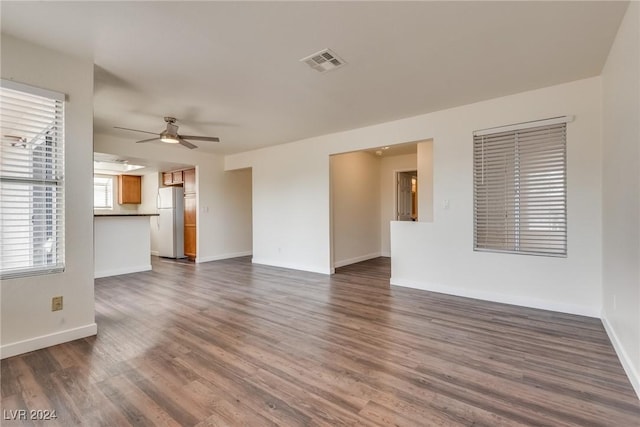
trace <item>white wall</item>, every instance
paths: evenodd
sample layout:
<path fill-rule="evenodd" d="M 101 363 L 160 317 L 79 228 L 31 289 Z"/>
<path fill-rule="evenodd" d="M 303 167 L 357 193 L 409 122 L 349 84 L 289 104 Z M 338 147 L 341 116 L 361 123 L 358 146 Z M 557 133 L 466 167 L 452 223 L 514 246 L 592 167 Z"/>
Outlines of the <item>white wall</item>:
<path fill-rule="evenodd" d="M 2 34 L 1 45 L 2 78 L 68 94 L 65 106 L 65 183 L 66 187 L 65 216 L 65 271 L 61 273 L 24 278 L 3 280 L 0 288 L 1 326 L 1 354 L 5 357 L 95 334 L 96 330 L 94 311 L 93 264 L 93 151 L 92 147 L 93 119 L 93 61 L 75 58 Z M 59 295 L 64 296 L 64 310 L 51 312 L 51 297 Z"/>
<path fill-rule="evenodd" d="M 397 156 L 382 157 L 380 161 L 380 199 L 381 237 L 380 241 L 381 247 L 381 255 L 388 257 L 391 255 L 390 250 L 390 222 L 396 219 L 396 172 L 401 171 L 406 171 L 417 170 L 417 154 L 409 154 Z M 418 186 L 418 199 L 421 195 L 421 188 Z"/>
<path fill-rule="evenodd" d="M 418 176 L 418 217 L 419 221 L 430 222 L 434 221 L 434 153 L 433 140 L 419 142 L 417 146 L 417 161 L 419 173 Z"/>
<path fill-rule="evenodd" d="M 434 142 L 434 221 L 430 223 L 392 223 L 392 283 L 401 285 L 514 304 L 599 317 L 601 304 L 601 140 L 601 94 L 599 77 L 566 84 L 470 105 L 433 114 L 431 134 Z M 563 115 L 575 115 L 575 121 L 567 125 L 568 178 L 568 258 L 558 258 L 479 252 L 473 252 L 472 131 L 480 129 Z"/>
<path fill-rule="evenodd" d="M 334 267 L 339 267 L 380 256 L 381 241 L 380 218 L 380 159 L 370 153 L 361 151 L 333 156 L 330 159 L 331 187 L 331 199 Z"/>
<path fill-rule="evenodd" d="M 197 254 L 196 263 L 251 254 L 251 227 L 246 227 L 247 219 L 236 218 L 238 210 L 236 204 L 227 201 L 236 200 L 239 187 L 229 186 L 229 175 L 223 169 L 224 160 L 221 156 L 168 144 L 135 144 L 133 140 L 113 137 L 100 134 L 95 134 L 95 151 L 103 153 L 149 159 L 155 161 L 194 165 L 196 169 L 196 188 L 198 197 L 197 234 Z M 246 184 L 241 191 L 251 192 Z M 250 197 L 250 193 L 245 195 L 245 199 Z M 154 222 L 153 217 L 150 221 L 153 227 Z"/>
<path fill-rule="evenodd" d="M 603 94 L 603 148 L 602 152 L 603 170 L 603 303 L 602 317 L 604 323 L 636 392 L 640 397 L 640 152 L 640 3 L 631 2 L 617 35 L 602 74 Z"/>
<path fill-rule="evenodd" d="M 486 298 L 518 301 L 522 304 L 599 316 L 601 301 L 601 101 L 600 78 L 596 77 L 415 117 L 238 154 L 225 157 L 225 168 L 232 169 L 252 166 L 254 171 L 254 257 L 262 263 L 330 273 L 329 176 L 328 157 L 332 154 L 406 142 L 433 139 L 434 209 L 433 223 L 406 223 L 407 227 L 416 225 L 416 232 L 392 238 L 392 269 L 395 283 L 427 288 L 438 285 L 441 290 L 466 292 L 481 291 Z M 568 127 L 568 153 L 569 257 L 565 259 L 481 253 L 472 251 L 472 131 L 479 129 L 557 116 L 575 114 L 576 120 Z M 423 198 L 419 197 L 419 211 L 424 213 Z M 449 209 L 442 208 L 444 199 L 449 200 Z"/>
<path fill-rule="evenodd" d="M 326 273 L 330 273 L 330 245 L 329 156 L 307 155 L 315 152 L 314 147 L 307 147 L 301 146 L 278 146 L 261 151 L 254 160 L 243 167 L 252 167 L 253 175 L 253 262 L 296 269 Z"/>

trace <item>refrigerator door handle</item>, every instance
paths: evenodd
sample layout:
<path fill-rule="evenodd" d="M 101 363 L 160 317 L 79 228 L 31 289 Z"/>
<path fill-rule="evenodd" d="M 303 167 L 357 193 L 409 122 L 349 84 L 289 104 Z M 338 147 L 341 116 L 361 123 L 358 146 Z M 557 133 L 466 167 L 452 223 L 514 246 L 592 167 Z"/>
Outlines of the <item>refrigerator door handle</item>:
<path fill-rule="evenodd" d="M 158 213 L 159 215 L 160 203 L 160 189 L 158 189 L 156 197 L 156 213 Z M 155 219 L 156 219 L 156 226 L 159 231 L 160 228 L 160 220 L 158 215 Z"/>

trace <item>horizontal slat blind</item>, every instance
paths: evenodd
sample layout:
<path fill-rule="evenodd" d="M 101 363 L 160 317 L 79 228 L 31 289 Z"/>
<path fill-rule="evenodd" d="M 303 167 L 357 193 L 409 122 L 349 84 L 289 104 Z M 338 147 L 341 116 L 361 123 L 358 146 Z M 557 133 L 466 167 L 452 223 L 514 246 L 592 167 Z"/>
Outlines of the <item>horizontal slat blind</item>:
<path fill-rule="evenodd" d="M 49 92 L 3 80 L 0 89 L 0 235 L 0 271 L 3 278 L 15 277 L 61 271 L 64 267 L 64 110 L 63 96 L 48 97 Z"/>
<path fill-rule="evenodd" d="M 113 208 L 113 178 L 109 177 L 94 177 L 94 208 L 103 209 L 109 209 Z"/>
<path fill-rule="evenodd" d="M 567 256 L 566 123 L 555 124 L 474 136 L 474 250 L 483 250 L 553 256 Z"/>

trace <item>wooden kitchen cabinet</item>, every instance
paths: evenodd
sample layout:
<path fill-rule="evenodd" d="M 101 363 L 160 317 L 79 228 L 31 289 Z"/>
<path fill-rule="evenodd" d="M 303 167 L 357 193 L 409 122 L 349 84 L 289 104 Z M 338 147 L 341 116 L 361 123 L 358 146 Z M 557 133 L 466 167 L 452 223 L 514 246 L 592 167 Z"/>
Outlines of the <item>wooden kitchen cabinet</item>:
<path fill-rule="evenodd" d="M 184 240 L 185 250 L 184 255 L 190 260 L 195 260 L 196 256 L 196 227 L 188 227 L 190 228 L 185 227 Z M 189 250 L 189 252 L 186 251 Z"/>
<path fill-rule="evenodd" d="M 184 194 L 196 194 L 196 188 L 195 169 L 183 170 L 184 188 Z"/>
<path fill-rule="evenodd" d="M 197 226 L 196 228 L 197 212 L 197 201 L 196 188 L 195 169 L 183 170 L 184 204 L 184 252 L 187 257 L 195 260 L 196 256 Z"/>
<path fill-rule="evenodd" d="M 141 204 L 141 176 L 127 175 L 118 175 L 118 204 Z"/>
<path fill-rule="evenodd" d="M 163 185 L 167 186 L 178 185 L 183 184 L 183 172 L 181 169 L 180 171 L 164 172 L 162 174 L 162 179 Z"/>
<path fill-rule="evenodd" d="M 197 229 L 196 225 L 197 211 L 197 202 L 195 194 L 185 194 L 184 199 L 184 255 L 191 259 L 196 259 L 196 243 Z"/>

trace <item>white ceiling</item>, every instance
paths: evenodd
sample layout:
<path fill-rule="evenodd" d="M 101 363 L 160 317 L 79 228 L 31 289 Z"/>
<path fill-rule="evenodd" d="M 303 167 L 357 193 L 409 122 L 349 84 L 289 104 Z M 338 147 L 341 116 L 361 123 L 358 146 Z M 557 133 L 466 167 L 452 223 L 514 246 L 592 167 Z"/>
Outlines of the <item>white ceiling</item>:
<path fill-rule="evenodd" d="M 93 57 L 95 64 L 95 131 L 142 140 L 146 135 L 114 130 L 113 125 L 160 132 L 164 128 L 163 115 L 178 117 L 181 133 L 220 136 L 222 143 L 196 142 L 202 151 L 232 153 L 387 121 L 587 77 L 599 75 L 628 3 L 624 2 L 238 2 L 0 2 L 2 32 L 78 56 Z M 324 48 L 330 48 L 348 63 L 343 68 L 321 74 L 298 60 Z"/>

